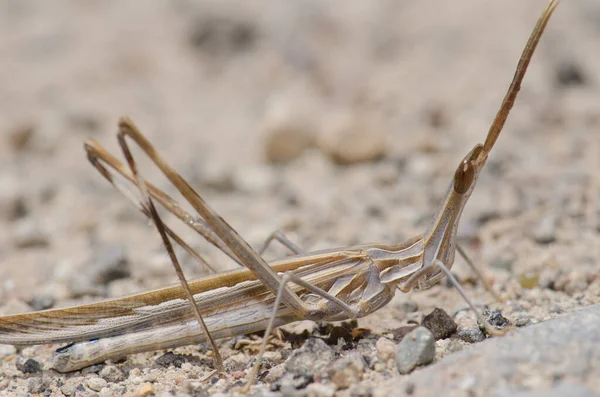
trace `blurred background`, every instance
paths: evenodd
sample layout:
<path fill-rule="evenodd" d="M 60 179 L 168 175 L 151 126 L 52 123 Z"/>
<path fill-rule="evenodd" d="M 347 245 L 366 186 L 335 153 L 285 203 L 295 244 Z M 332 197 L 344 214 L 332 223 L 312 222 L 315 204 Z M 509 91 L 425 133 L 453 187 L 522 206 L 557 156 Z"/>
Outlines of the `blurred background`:
<path fill-rule="evenodd" d="M 440 203 L 459 160 L 483 138 L 507 88 L 522 49 L 545 2 L 463 0 L 458 2 L 384 0 L 367 2 L 325 1 L 83 1 L 1 1 L 0 11 L 0 300 L 30 302 L 38 295 L 58 302 L 118 295 L 167 284 L 176 280 L 153 228 L 88 165 L 81 143 L 89 136 L 119 155 L 115 137 L 117 119 L 128 114 L 165 156 L 252 245 L 257 246 L 275 229 L 281 229 L 306 250 L 376 241 L 392 243 L 423 232 Z M 598 240 L 598 130 L 600 122 L 600 4 L 593 0 L 565 1 L 558 7 L 535 55 L 515 107 L 461 223 L 461 235 L 475 257 L 509 279 L 554 280 L 560 269 L 585 286 L 594 280 L 600 255 Z M 232 267 L 185 228 L 180 231 L 217 266 Z M 79 278 L 108 263 L 125 274 L 82 283 Z M 173 191 L 148 162 L 140 159 L 145 176 L 169 192 Z M 268 258 L 280 257 L 285 251 L 275 247 Z M 203 269 L 191 266 L 188 271 L 199 275 Z"/>

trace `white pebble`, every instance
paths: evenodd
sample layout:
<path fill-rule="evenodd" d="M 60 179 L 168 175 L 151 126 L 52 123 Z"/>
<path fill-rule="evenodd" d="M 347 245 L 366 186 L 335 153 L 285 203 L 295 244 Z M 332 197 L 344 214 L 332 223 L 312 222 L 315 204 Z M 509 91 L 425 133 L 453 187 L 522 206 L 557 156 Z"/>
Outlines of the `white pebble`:
<path fill-rule="evenodd" d="M 107 386 L 107 381 L 103 379 L 98 377 L 94 377 L 87 380 L 87 385 L 90 389 L 95 391 L 99 391 Z"/>

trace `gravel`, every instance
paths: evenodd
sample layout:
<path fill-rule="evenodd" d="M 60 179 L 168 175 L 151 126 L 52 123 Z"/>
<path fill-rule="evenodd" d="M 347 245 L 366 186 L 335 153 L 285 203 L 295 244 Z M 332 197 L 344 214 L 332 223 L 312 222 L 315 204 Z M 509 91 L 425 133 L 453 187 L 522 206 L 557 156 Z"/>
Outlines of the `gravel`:
<path fill-rule="evenodd" d="M 105 379 L 97 377 L 95 377 L 87 380 L 87 385 L 90 389 L 98 392 L 107 386 L 108 382 Z"/>
<path fill-rule="evenodd" d="M 459 330 L 457 336 L 462 340 L 468 343 L 475 343 L 480 342 L 486 339 L 486 336 L 482 329 L 478 326 L 474 327 L 471 327 Z"/>
<path fill-rule="evenodd" d="M 40 394 L 45 392 L 49 388 L 51 384 L 51 380 L 46 377 L 33 377 L 29 379 L 27 389 L 30 394 Z"/>
<path fill-rule="evenodd" d="M 17 362 L 16 367 L 22 372 L 26 374 L 32 374 L 41 372 L 43 369 L 43 364 L 33 359 L 28 359 L 23 363 L 21 363 Z"/>
<path fill-rule="evenodd" d="M 396 353 L 396 343 L 389 339 L 384 337 L 382 337 L 377 340 L 376 344 L 377 356 L 382 362 L 386 363 L 394 358 Z"/>
<path fill-rule="evenodd" d="M 442 309 L 436 307 L 432 312 L 424 317 L 421 326 L 422 326 L 430 330 L 434 336 L 435 340 L 443 339 L 447 338 L 455 332 L 458 326 L 454 320 Z"/>
<path fill-rule="evenodd" d="M 291 374 L 307 378 L 311 378 L 317 373 L 323 370 L 331 364 L 335 358 L 335 353 L 332 348 L 327 345 L 324 341 L 319 338 L 310 338 L 305 342 L 303 346 L 293 352 L 285 363 L 285 369 Z"/>
<path fill-rule="evenodd" d="M 112 382 L 113 383 L 122 381 L 125 377 L 122 371 L 115 366 L 113 365 L 107 365 L 103 367 L 99 374 L 101 378 L 102 378 L 108 382 Z"/>
<path fill-rule="evenodd" d="M 360 353 L 356 352 L 352 352 L 344 357 L 339 359 L 332 363 L 330 368 L 324 373 L 319 374 L 322 377 L 327 377 L 335 385 L 337 389 L 346 389 L 359 383 L 362 379 L 366 365 Z"/>
<path fill-rule="evenodd" d="M 413 371 L 416 367 L 430 364 L 434 360 L 435 354 L 435 339 L 431 331 L 424 327 L 418 327 L 405 336 L 397 346 L 396 361 L 397 369 L 400 374 L 407 374 Z"/>
<path fill-rule="evenodd" d="M 557 395 L 587 395 L 597 388 L 597 381 L 600 377 L 600 367 L 596 364 L 600 358 L 600 335 L 597 331 L 600 326 L 600 305 L 594 305 L 587 308 L 550 320 L 519 329 L 506 336 L 498 338 L 491 338 L 471 348 L 455 353 L 407 378 L 389 382 L 381 389 L 382 397 L 386 392 L 403 389 L 408 382 L 412 384 L 419 396 L 434 396 L 456 392 L 461 388 L 460 381 L 468 377 L 475 377 L 472 392 L 478 395 L 516 395 L 523 396 Z"/>

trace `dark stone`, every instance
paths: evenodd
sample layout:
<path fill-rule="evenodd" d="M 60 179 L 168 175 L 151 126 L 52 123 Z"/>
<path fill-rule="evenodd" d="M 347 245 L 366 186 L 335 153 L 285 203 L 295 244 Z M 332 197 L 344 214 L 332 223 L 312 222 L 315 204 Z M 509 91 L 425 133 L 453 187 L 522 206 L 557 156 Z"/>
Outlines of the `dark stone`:
<path fill-rule="evenodd" d="M 488 322 L 493 326 L 497 327 L 498 328 L 503 328 L 506 326 L 510 325 L 510 321 L 506 318 L 502 316 L 501 312 L 498 310 L 494 310 L 490 312 L 489 310 L 485 310 L 481 313 L 487 317 Z"/>
<path fill-rule="evenodd" d="M 415 325 L 409 325 L 400 327 L 393 330 L 391 330 L 392 336 L 393 334 L 393 339 L 395 342 L 399 342 L 409 333 L 419 326 L 418 324 L 413 324 Z"/>
<path fill-rule="evenodd" d="M 435 308 L 432 312 L 424 317 L 421 325 L 425 327 L 431 331 L 434 336 L 436 340 L 443 339 L 447 338 L 455 332 L 458 326 L 454 321 L 444 310 L 439 308 Z"/>
<path fill-rule="evenodd" d="M 182 364 L 188 361 L 187 356 L 173 353 L 174 352 L 168 352 L 163 355 L 157 358 L 155 361 L 156 364 L 163 367 L 168 367 L 172 365 L 177 368 L 181 368 Z"/>
<path fill-rule="evenodd" d="M 257 41 L 259 35 L 256 27 L 251 22 L 216 16 L 204 15 L 197 19 L 193 25 L 189 36 L 190 44 L 196 49 L 204 53 L 212 55 L 231 55 L 242 51 L 251 49 Z"/>
<path fill-rule="evenodd" d="M 564 62 L 558 66 L 556 73 L 556 80 L 559 85 L 564 86 L 581 86 L 586 84 L 587 79 L 582 69 L 579 64 L 572 62 Z"/>
<path fill-rule="evenodd" d="M 16 366 L 20 371 L 26 374 L 30 374 L 37 373 L 41 372 L 43 369 L 43 365 L 39 362 L 33 359 L 29 358 L 23 363 L 17 363 Z"/>

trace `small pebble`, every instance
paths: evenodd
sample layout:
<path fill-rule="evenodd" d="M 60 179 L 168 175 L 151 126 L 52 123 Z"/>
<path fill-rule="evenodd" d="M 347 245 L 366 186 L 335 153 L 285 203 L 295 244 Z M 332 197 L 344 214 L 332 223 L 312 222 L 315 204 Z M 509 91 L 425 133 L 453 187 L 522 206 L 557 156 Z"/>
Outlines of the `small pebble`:
<path fill-rule="evenodd" d="M 310 397 L 332 397 L 335 395 L 336 389 L 333 384 L 319 383 L 312 383 L 306 387 L 306 395 Z"/>
<path fill-rule="evenodd" d="M 194 366 L 189 362 L 185 362 L 181 365 L 181 369 L 187 373 L 188 373 L 193 370 Z M 145 381 L 150 382 L 155 382 L 156 380 L 156 374 L 151 373 L 153 374 L 147 374 L 144 378 Z"/>
<path fill-rule="evenodd" d="M 136 391 L 136 396 L 142 397 L 146 397 L 154 394 L 154 392 L 152 384 L 148 383 L 143 383 L 145 384 L 140 385 Z"/>
<path fill-rule="evenodd" d="M 405 336 L 418 327 L 418 325 L 414 324 L 411 325 L 403 326 L 392 330 L 391 332 L 393 336 L 393 340 L 396 342 L 400 342 Z"/>
<path fill-rule="evenodd" d="M 402 311 L 403 310 L 406 313 L 413 313 L 417 311 L 418 310 L 418 306 L 416 302 L 409 300 L 408 301 L 402 302 L 401 307 L 400 305 Z"/>
<path fill-rule="evenodd" d="M 273 163 L 289 162 L 297 158 L 308 148 L 313 145 L 317 133 L 314 120 L 319 111 L 319 100 L 311 90 L 306 90 L 306 85 L 289 86 L 285 91 L 279 92 L 271 96 L 266 103 L 264 120 L 261 127 L 264 144 L 264 152 L 266 160 Z"/>
<path fill-rule="evenodd" d="M 237 17 L 226 16 L 203 12 L 195 16 L 193 22 L 189 28 L 188 39 L 189 44 L 194 51 L 212 58 L 221 58 L 226 59 L 234 54 L 241 53 L 252 50 L 259 38 L 259 31 L 255 21 Z"/>
<path fill-rule="evenodd" d="M 384 131 L 380 126 L 369 122 L 363 117 L 355 113 L 348 111 L 334 113 L 326 118 L 322 126 L 322 130 L 317 139 L 317 145 L 322 152 L 336 162 L 342 164 L 353 164 L 362 162 L 375 160 L 383 156 L 386 148 Z"/>
<path fill-rule="evenodd" d="M 246 369 L 248 365 L 253 365 L 249 363 L 247 355 L 242 353 L 240 353 L 229 357 L 225 365 L 226 371 L 229 372 L 240 371 Z"/>
<path fill-rule="evenodd" d="M 9 143 L 13 150 L 17 151 L 23 151 L 30 147 L 33 139 L 35 135 L 36 129 L 35 125 L 31 122 L 26 122 L 16 126 L 8 133 Z"/>
<path fill-rule="evenodd" d="M 176 354 L 172 352 L 168 352 L 163 355 L 157 358 L 155 361 L 156 364 L 163 367 L 168 367 L 172 365 L 177 368 L 181 368 L 182 364 L 184 363 L 189 359 L 185 356 L 180 354 Z"/>
<path fill-rule="evenodd" d="M 214 162 L 209 162 L 203 165 L 201 170 L 200 179 L 198 182 L 201 187 L 205 189 L 211 189 L 223 193 L 232 192 L 235 188 L 231 166 L 227 165 L 224 163 L 213 161 Z"/>
<path fill-rule="evenodd" d="M 385 363 L 394 358 L 396 353 L 396 343 L 385 337 L 381 337 L 377 340 L 376 345 L 377 356 L 379 360 Z"/>
<path fill-rule="evenodd" d="M 384 363 L 378 362 L 376 362 L 373 366 L 373 370 L 377 372 L 382 372 L 387 369 L 387 367 Z"/>
<path fill-rule="evenodd" d="M 54 306 L 55 302 L 54 297 L 47 295 L 37 295 L 33 297 L 33 298 L 29 303 L 32 308 L 36 311 L 46 310 L 51 308 Z"/>
<path fill-rule="evenodd" d="M 498 328 L 502 328 L 509 325 L 510 321 L 506 318 L 502 316 L 501 312 L 498 310 L 494 310 L 490 312 L 490 311 L 486 309 L 482 312 L 483 316 L 486 316 L 488 321 L 491 325 L 496 327 Z"/>
<path fill-rule="evenodd" d="M 16 367 L 22 372 L 26 374 L 30 374 L 37 373 L 41 372 L 43 369 L 43 365 L 39 362 L 33 359 L 29 358 L 23 363 L 21 363 L 17 362 Z"/>
<path fill-rule="evenodd" d="M 452 339 L 448 339 L 448 342 L 446 346 L 446 351 L 450 353 L 456 352 L 460 351 L 464 349 L 464 347 L 458 340 Z"/>
<path fill-rule="evenodd" d="M 582 69 L 581 65 L 571 60 L 563 61 L 557 66 L 556 71 L 556 79 L 557 83 L 563 86 L 578 86 L 585 85 L 588 81 L 587 77 Z"/>
<path fill-rule="evenodd" d="M 513 314 L 514 318 L 514 322 L 515 326 L 520 327 L 522 327 L 528 325 L 532 323 L 532 316 L 528 314 L 519 314 L 515 313 Z"/>
<path fill-rule="evenodd" d="M 268 120 L 264 128 L 264 151 L 266 160 L 272 163 L 283 163 L 291 161 L 297 158 L 308 148 L 313 145 L 314 136 L 314 132 L 310 130 L 310 126 L 305 122 L 291 118 L 276 118 L 278 119 Z"/>
<path fill-rule="evenodd" d="M 86 270 L 89 272 L 94 283 L 102 285 L 105 285 L 114 280 L 130 277 L 131 273 L 129 267 L 129 262 L 127 256 L 125 246 L 118 244 L 108 244 L 98 247 L 95 251 L 89 267 L 86 266 Z"/>
<path fill-rule="evenodd" d="M 84 378 L 79 377 L 75 378 L 71 378 L 66 380 L 66 381 L 60 388 L 61 391 L 64 395 L 69 396 L 73 395 L 76 391 L 77 390 L 85 390 L 85 385 L 84 387 L 81 383 L 83 379 Z"/>
<path fill-rule="evenodd" d="M 114 383 L 119 382 L 125 379 L 124 375 L 116 366 L 112 365 L 107 365 L 100 371 L 99 376 L 104 379 L 108 382 L 110 382 Z"/>
<path fill-rule="evenodd" d="M 19 179 L 13 174 L 8 172 L 0 174 L 0 186 L 2 187 L 0 190 L 0 218 L 9 221 L 13 221 L 24 216 L 27 212 L 25 200 L 22 194 Z"/>
<path fill-rule="evenodd" d="M 69 282 L 70 292 L 73 297 L 78 297 L 88 295 L 106 295 L 106 285 L 115 280 L 126 278 L 131 275 L 128 260 L 125 249 L 121 244 L 108 244 L 96 248 L 92 258 L 84 267 L 86 272 L 76 272 Z"/>
<path fill-rule="evenodd" d="M 182 390 L 189 394 L 193 396 L 198 395 L 203 396 L 205 393 L 205 389 L 207 382 L 203 382 L 198 380 L 188 380 L 184 382 Z"/>
<path fill-rule="evenodd" d="M 92 390 L 97 391 L 97 392 L 106 387 L 108 383 L 105 379 L 97 377 L 93 377 L 93 378 L 88 379 L 86 383 L 88 387 Z"/>
<path fill-rule="evenodd" d="M 140 376 L 141 374 L 141 370 L 138 368 L 134 368 L 129 371 L 129 376 Z"/>
<path fill-rule="evenodd" d="M 40 394 L 46 391 L 50 386 L 51 382 L 49 378 L 41 377 L 33 377 L 29 379 L 27 388 L 29 393 L 32 394 Z"/>
<path fill-rule="evenodd" d="M 547 214 L 540 219 L 533 229 L 533 236 L 535 241 L 539 244 L 548 244 L 553 243 L 556 239 L 556 233 L 557 219 L 556 215 L 551 214 Z"/>
<path fill-rule="evenodd" d="M 397 369 L 400 374 L 407 374 L 413 371 L 416 367 L 429 364 L 434 360 L 435 354 L 435 339 L 431 331 L 424 327 L 418 327 L 405 336 L 399 344 L 397 348 L 396 359 Z"/>
<path fill-rule="evenodd" d="M 139 385 L 143 383 L 143 377 L 141 376 L 130 376 L 128 379 L 129 382 L 134 385 Z"/>
<path fill-rule="evenodd" d="M 526 272 L 518 276 L 518 281 L 521 287 L 525 289 L 532 289 L 541 284 L 540 281 L 540 276 L 538 273 L 534 272 Z"/>
<path fill-rule="evenodd" d="M 114 397 L 115 395 L 111 390 L 110 388 L 106 387 L 100 390 L 98 394 L 98 397 Z"/>
<path fill-rule="evenodd" d="M 303 346 L 293 352 L 284 364 L 287 371 L 292 374 L 298 376 L 302 376 L 313 377 L 315 373 L 317 373 L 328 367 L 335 358 L 335 353 L 324 341 L 319 338 L 310 338 L 305 342 Z"/>
<path fill-rule="evenodd" d="M 96 364 L 81 369 L 81 374 L 84 375 L 91 375 L 89 374 L 96 376 L 105 364 Z M 53 360 L 53 365 L 54 363 L 55 365 L 58 360 L 56 354 Z"/>
<path fill-rule="evenodd" d="M 296 390 L 303 389 L 314 382 L 314 379 L 312 375 L 295 375 L 287 371 L 282 377 L 275 382 L 270 385 L 271 391 L 277 391 L 281 390 L 282 394 L 292 394 Z"/>
<path fill-rule="evenodd" d="M 366 385 L 362 384 L 358 384 L 353 387 L 350 391 L 350 397 L 372 397 L 374 393 L 373 388 L 373 386 Z"/>
<path fill-rule="evenodd" d="M 269 384 L 274 382 L 278 379 L 284 374 L 285 370 L 283 365 L 278 365 L 274 367 L 273 367 L 268 370 L 268 373 L 264 374 L 261 378 L 264 383 Z"/>
<path fill-rule="evenodd" d="M 458 327 L 456 323 L 444 310 L 439 308 L 435 308 L 431 313 L 425 316 L 421 324 L 423 326 L 430 330 L 434 336 L 436 340 L 443 339 L 447 338 L 455 332 Z"/>
<path fill-rule="evenodd" d="M 44 247 L 48 246 L 49 242 L 47 235 L 42 231 L 33 219 L 25 218 L 16 222 L 13 229 L 14 233 L 13 237 L 15 246 L 22 249 Z"/>
<path fill-rule="evenodd" d="M 0 379 L 0 391 L 2 391 L 6 389 L 9 385 L 10 383 L 8 379 Z"/>
<path fill-rule="evenodd" d="M 468 343 L 477 343 L 482 341 L 486 339 L 484 332 L 478 327 L 471 327 L 459 330 L 458 337 L 462 340 Z"/>
<path fill-rule="evenodd" d="M 338 389 L 346 389 L 351 386 L 359 383 L 362 379 L 363 373 L 366 365 L 360 353 L 354 352 L 335 361 L 327 371 L 332 383 L 335 384 Z"/>

